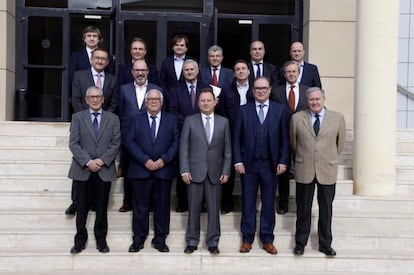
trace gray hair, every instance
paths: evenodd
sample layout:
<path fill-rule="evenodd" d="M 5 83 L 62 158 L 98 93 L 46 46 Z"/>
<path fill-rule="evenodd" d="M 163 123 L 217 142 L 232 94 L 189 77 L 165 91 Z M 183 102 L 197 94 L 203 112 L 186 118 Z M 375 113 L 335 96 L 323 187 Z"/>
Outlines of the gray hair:
<path fill-rule="evenodd" d="M 221 47 L 217 45 L 213 45 L 211 46 L 210 46 L 208 50 L 208 54 L 211 54 L 209 53 L 219 51 L 223 54 L 223 50 L 222 47 Z"/>
<path fill-rule="evenodd" d="M 184 62 L 183 67 L 187 64 L 194 64 L 197 70 L 199 70 L 199 68 L 198 64 L 195 60 L 191 59 L 186 59 Z"/>
<path fill-rule="evenodd" d="M 163 101 L 163 94 L 160 90 L 156 89 L 150 89 L 150 90 L 146 92 L 144 98 L 146 102 L 147 100 L 147 98 L 149 93 L 155 91 L 156 93 L 157 91 L 160 96 L 162 103 Z"/>
<path fill-rule="evenodd" d="M 309 98 L 309 94 L 313 92 L 320 91 L 322 94 L 324 99 L 325 97 L 325 92 L 322 88 L 318 87 L 311 87 L 307 89 L 306 93 L 306 97 Z"/>
<path fill-rule="evenodd" d="M 89 87 L 86 91 L 86 97 L 88 97 L 90 92 L 93 91 L 97 91 L 99 92 L 101 96 L 103 96 L 103 92 L 100 88 L 95 86 L 93 86 Z"/>

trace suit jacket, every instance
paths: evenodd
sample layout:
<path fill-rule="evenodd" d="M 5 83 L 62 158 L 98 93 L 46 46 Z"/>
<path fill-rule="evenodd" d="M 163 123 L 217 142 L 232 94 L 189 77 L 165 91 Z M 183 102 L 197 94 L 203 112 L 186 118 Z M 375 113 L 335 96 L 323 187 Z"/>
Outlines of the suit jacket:
<path fill-rule="evenodd" d="M 165 96 L 169 99 L 170 89 L 174 88 L 180 84 L 185 82 L 184 76 L 183 75 L 181 71 L 180 76 L 178 80 L 177 78 L 174 65 L 174 56 L 170 56 L 170 57 L 165 58 L 162 62 L 159 75 L 159 81 L 161 86 L 165 92 Z M 197 60 L 193 58 L 186 55 L 184 60 L 191 59 L 197 61 Z"/>
<path fill-rule="evenodd" d="M 301 66 L 302 72 L 302 77 L 299 83 L 308 87 L 318 87 L 322 88 L 320 77 L 317 66 L 316 65 L 305 62 L 304 63 L 302 68 Z M 279 71 L 280 78 L 282 81 L 281 85 L 282 84 L 286 83 L 286 78 L 285 80 L 283 68 L 282 66 Z"/>
<path fill-rule="evenodd" d="M 218 81 L 218 85 L 217 86 L 221 88 L 229 88 L 234 79 L 232 70 L 221 66 L 220 69 Z M 201 68 L 200 72 L 201 80 L 203 83 L 210 84 L 212 83 L 212 71 L 211 66 Z"/>
<path fill-rule="evenodd" d="M 90 175 L 90 171 L 85 167 L 88 162 L 99 157 L 105 164 L 98 173 L 102 181 L 110 181 L 116 178 L 115 158 L 116 158 L 121 141 L 120 123 L 118 117 L 111 112 L 102 111 L 98 137 L 96 138 L 92 123 L 91 115 L 89 109 L 74 114 L 71 121 L 69 147 L 73 155 L 72 162 L 69 170 L 68 177 L 74 180 L 83 181 L 87 181 Z"/>
<path fill-rule="evenodd" d="M 289 107 L 288 103 L 288 99 L 286 96 L 286 84 L 278 86 L 273 92 L 274 100 L 274 101 Z M 308 105 L 306 95 L 306 91 L 308 87 L 301 84 L 299 84 L 299 99 L 295 111 L 296 112 L 304 110 L 308 108 Z"/>
<path fill-rule="evenodd" d="M 191 173 L 192 181 L 198 183 L 203 182 L 207 175 L 212 184 L 220 184 L 219 180 L 221 175 L 230 175 L 231 165 L 231 146 L 230 127 L 227 119 L 218 115 L 214 114 L 214 128 L 212 138 L 209 145 L 202 120 L 201 114 L 195 114 L 190 116 L 186 117 L 181 135 L 179 154 L 180 168 L 180 173 Z"/>
<path fill-rule="evenodd" d="M 170 90 L 170 104 L 169 109 L 171 113 L 177 115 L 179 128 L 181 129 L 184 122 L 185 117 L 199 112 L 197 101 L 198 101 L 198 97 L 200 90 L 209 86 L 201 82 L 202 81 L 197 81 L 196 90 L 196 100 L 195 105 L 193 109 L 189 92 L 186 82 L 185 81 L 174 88 Z"/>
<path fill-rule="evenodd" d="M 120 87 L 119 96 L 119 115 L 121 123 L 121 128 L 124 133 L 124 129 L 128 129 L 130 120 L 133 116 L 139 113 L 146 111 L 145 103 L 143 100 L 142 106 L 138 106 L 134 82 L 132 81 L 125 84 Z M 147 91 L 154 89 L 159 89 L 162 93 L 162 88 L 152 83 L 148 83 L 147 87 Z"/>
<path fill-rule="evenodd" d="M 94 78 L 93 78 L 91 69 L 84 70 L 75 72 L 72 84 L 72 106 L 75 113 L 89 108 L 85 101 L 86 91 L 90 86 L 95 86 Z M 102 108 L 113 113 L 117 113 L 118 103 L 118 88 L 117 79 L 115 76 L 108 73 L 105 73 L 104 85 L 102 90 L 104 94 L 105 100 Z"/>
<path fill-rule="evenodd" d="M 160 123 L 156 139 L 153 141 L 152 135 L 148 118 L 147 112 L 142 112 L 135 115 L 131 119 L 131 123 L 127 135 L 125 146 L 131 156 L 128 171 L 128 178 L 148 178 L 152 173 L 145 167 L 145 163 L 150 159 L 155 161 L 160 158 L 164 161 L 165 166 L 162 168 L 154 172 L 155 177 L 163 179 L 172 180 L 176 175 L 176 168 L 174 164 L 174 160 L 178 152 L 180 136 L 176 117 L 173 115 L 166 112 L 162 111 L 160 121 Z"/>
<path fill-rule="evenodd" d="M 233 108 L 231 113 L 229 113 L 228 117 L 230 121 L 231 125 L 233 125 L 236 117 L 238 115 L 240 106 L 240 95 L 238 92 L 236 80 L 235 82 L 234 80 L 230 87 L 230 90 L 233 95 L 234 95 L 233 100 L 234 98 L 234 108 Z M 251 87 L 252 87 L 249 83 L 249 88 L 246 94 L 247 103 L 253 102 L 255 101 Z"/>
<path fill-rule="evenodd" d="M 76 71 L 89 69 L 91 66 L 89 57 L 87 51 L 85 47 L 84 46 L 82 50 L 72 52 L 69 62 L 69 67 L 68 72 L 69 78 L 69 83 L 72 83 L 74 74 Z M 109 55 L 109 63 L 107 67 L 105 68 L 105 72 L 107 72 L 114 75 L 115 73 L 115 68 L 113 58 L 113 56 Z"/>
<path fill-rule="evenodd" d="M 128 63 L 126 64 L 120 65 L 118 73 L 118 80 L 119 86 L 134 81 L 134 78 L 131 72 L 133 63 Z M 159 86 L 158 73 L 157 67 L 153 65 L 147 63 L 148 65 L 148 74 L 147 78 L 149 83 L 152 83 Z"/>
<path fill-rule="evenodd" d="M 255 103 L 253 102 L 240 107 L 239 113 L 236 119 L 233 134 L 233 163 L 243 163 L 247 172 L 251 172 L 252 165 L 254 160 L 256 133 L 255 127 L 256 127 L 258 119 Z M 265 120 L 269 120 L 269 132 L 268 139 L 270 150 L 269 154 L 274 167 L 276 168 L 278 164 L 289 165 L 289 118 L 290 116 L 289 111 L 286 106 L 270 101 L 269 102 L 269 108 Z"/>
<path fill-rule="evenodd" d="M 338 156 L 343 151 L 346 131 L 344 118 L 342 114 L 330 110 L 326 110 L 325 116 L 321 125 L 318 136 L 315 135 L 311 119 L 311 115 L 309 109 L 293 114 L 290 124 L 290 140 L 292 152 L 295 160 L 295 181 L 306 184 L 312 182 L 315 176 L 320 184 L 333 184 L 337 181 L 338 165 Z"/>
<path fill-rule="evenodd" d="M 261 75 L 270 79 L 270 83 L 272 87 L 276 87 L 280 85 L 279 74 L 278 68 L 274 65 L 268 62 L 263 62 L 263 72 L 261 72 Z M 255 70 L 254 70 L 252 62 L 248 62 L 249 69 L 250 71 L 249 82 L 251 87 L 253 87 L 253 84 L 256 77 L 255 76 Z"/>

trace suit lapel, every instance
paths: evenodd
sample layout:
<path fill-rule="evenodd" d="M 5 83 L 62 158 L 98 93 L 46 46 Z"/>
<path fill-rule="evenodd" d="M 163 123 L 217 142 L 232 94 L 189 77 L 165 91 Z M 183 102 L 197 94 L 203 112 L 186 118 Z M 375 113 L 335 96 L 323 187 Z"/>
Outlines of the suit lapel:
<path fill-rule="evenodd" d="M 107 127 L 109 122 L 109 118 L 106 112 L 102 111 L 101 114 L 101 120 L 99 126 L 98 136 L 97 141 L 100 139 L 106 130 L 105 130 Z"/>
<path fill-rule="evenodd" d="M 96 140 L 95 133 L 94 129 L 93 128 L 92 122 L 91 115 L 88 108 L 88 110 L 85 110 L 83 114 L 83 119 L 86 127 L 92 137 Z"/>
<path fill-rule="evenodd" d="M 310 111 L 307 111 L 303 113 L 303 122 L 306 129 L 310 132 L 312 136 L 316 137 L 311 120 L 311 116 Z"/>
<path fill-rule="evenodd" d="M 209 146 L 209 145 L 206 134 L 205 133 L 204 122 L 203 122 L 201 113 L 196 117 L 198 117 L 197 122 L 199 124 L 200 130 L 203 134 L 205 142 L 206 142 L 207 146 Z M 215 128 L 214 126 L 214 130 L 215 132 Z M 214 137 L 214 133 L 213 131 L 213 135 Z"/>

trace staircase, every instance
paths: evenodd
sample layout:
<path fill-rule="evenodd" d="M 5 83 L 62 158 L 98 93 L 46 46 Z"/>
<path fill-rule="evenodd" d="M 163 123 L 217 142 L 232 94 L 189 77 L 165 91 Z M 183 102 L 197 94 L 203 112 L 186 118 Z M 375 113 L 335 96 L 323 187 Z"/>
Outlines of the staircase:
<path fill-rule="evenodd" d="M 395 197 L 364 197 L 352 195 L 352 131 L 348 131 L 346 150 L 342 156 L 337 185 L 337 193 L 334 203 L 333 232 L 333 246 L 339 255 L 331 259 L 318 252 L 317 227 L 317 203 L 314 204 L 311 236 L 303 257 L 293 257 L 295 223 L 294 182 L 291 182 L 291 192 L 290 213 L 283 215 L 276 214 L 275 244 L 280 252 L 276 256 L 267 254 L 256 240 L 250 253 L 242 254 L 238 252 L 241 239 L 239 231 L 240 211 L 221 216 L 222 234 L 219 247 L 222 252 L 217 256 L 211 256 L 204 244 L 206 216 L 202 216 L 202 238 L 199 248 L 194 254 L 188 255 L 183 253 L 185 245 L 184 239 L 187 214 L 171 212 L 170 234 L 167 240 L 171 253 L 160 253 L 150 246 L 151 235 L 139 253 L 127 253 L 131 240 L 131 213 L 120 213 L 116 210 L 122 205 L 122 179 L 113 182 L 109 205 L 109 227 L 108 244 L 112 252 L 103 255 L 96 250 L 93 235 L 94 213 L 88 221 L 89 239 L 87 248 L 81 254 L 73 256 L 69 253 L 75 232 L 75 218 L 64 216 L 64 211 L 70 202 L 71 181 L 66 177 L 71 158 L 68 146 L 69 123 L 18 122 L 0 122 L 2 130 L 0 134 L 0 273 L 83 274 L 117 274 L 121 273 L 146 274 L 206 274 L 265 274 L 414 274 L 414 130 L 397 130 L 397 183 Z M 241 192 L 237 183 L 235 193 L 237 199 Z"/>

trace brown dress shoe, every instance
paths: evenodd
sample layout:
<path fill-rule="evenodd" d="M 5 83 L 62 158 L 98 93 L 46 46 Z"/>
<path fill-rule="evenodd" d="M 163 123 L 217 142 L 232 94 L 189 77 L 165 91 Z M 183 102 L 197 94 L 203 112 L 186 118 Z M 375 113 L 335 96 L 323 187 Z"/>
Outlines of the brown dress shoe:
<path fill-rule="evenodd" d="M 242 243 L 242 244 L 239 251 L 241 253 L 246 253 L 250 252 L 251 248 L 251 244 L 247 242 L 246 242 Z"/>
<path fill-rule="evenodd" d="M 275 246 L 271 243 L 266 243 L 268 244 L 263 244 L 263 249 L 270 254 L 277 254 L 277 250 Z"/>

